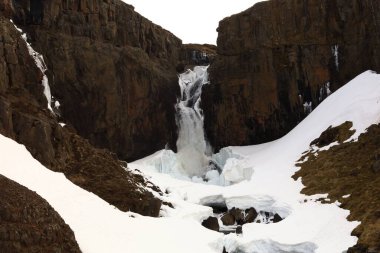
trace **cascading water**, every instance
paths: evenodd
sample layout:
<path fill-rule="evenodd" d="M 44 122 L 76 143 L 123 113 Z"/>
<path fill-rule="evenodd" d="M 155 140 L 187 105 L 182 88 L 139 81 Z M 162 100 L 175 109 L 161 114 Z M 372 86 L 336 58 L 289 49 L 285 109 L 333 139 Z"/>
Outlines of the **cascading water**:
<path fill-rule="evenodd" d="M 196 66 L 193 71 L 189 70 L 179 76 L 179 82 L 181 93 L 181 97 L 176 106 L 176 119 L 179 130 L 178 140 L 177 138 L 178 159 L 185 173 L 190 176 L 202 176 L 206 173 L 210 158 L 209 157 L 212 153 L 211 148 L 205 138 L 203 123 L 203 113 L 200 106 L 202 87 L 204 84 L 208 83 L 208 74 L 207 72 L 208 66 Z"/>
<path fill-rule="evenodd" d="M 179 76 L 179 83 L 181 95 L 176 105 L 176 122 L 179 130 L 177 142 L 177 154 L 170 150 L 166 149 L 154 154 L 148 159 L 143 159 L 138 163 L 153 167 L 157 172 L 169 174 L 176 178 L 201 183 L 219 185 L 224 186 L 237 183 L 251 178 L 253 171 L 252 167 L 246 165 L 244 157 L 233 153 L 231 149 L 227 147 L 220 150 L 219 153 L 213 154 L 212 149 L 205 137 L 204 126 L 204 119 L 202 109 L 200 108 L 202 88 L 208 81 L 208 66 L 197 66 L 192 70 L 188 70 Z"/>

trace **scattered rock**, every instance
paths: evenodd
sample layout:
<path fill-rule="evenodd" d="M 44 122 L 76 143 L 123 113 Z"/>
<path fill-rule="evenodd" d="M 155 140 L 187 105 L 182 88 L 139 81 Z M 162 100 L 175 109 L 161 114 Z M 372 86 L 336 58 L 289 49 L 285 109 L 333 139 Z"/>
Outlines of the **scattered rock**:
<path fill-rule="evenodd" d="M 244 211 L 243 211 L 238 208 L 234 208 L 236 207 L 232 208 L 229 212 L 234 218 L 238 225 L 242 225 L 244 222 Z"/>
<path fill-rule="evenodd" d="M 228 212 L 222 216 L 221 219 L 221 220 L 225 226 L 230 226 L 235 224 L 235 217 L 230 213 Z"/>
<path fill-rule="evenodd" d="M 258 214 L 256 210 L 254 208 L 250 208 L 251 209 L 247 209 L 245 212 L 246 214 L 244 222 L 245 220 L 245 223 L 252 223 L 256 218 Z"/>
<path fill-rule="evenodd" d="M 242 234 L 243 233 L 242 228 L 242 226 L 238 225 L 240 226 L 237 226 L 236 230 L 236 234 Z"/>
<path fill-rule="evenodd" d="M 274 214 L 273 223 L 277 223 L 283 220 L 281 217 L 281 215 L 280 217 L 276 212 L 275 216 Z"/>
<path fill-rule="evenodd" d="M 206 219 L 207 220 L 202 221 L 202 226 L 203 226 L 211 230 L 213 230 L 219 232 L 219 225 L 218 221 L 216 217 L 210 217 Z"/>

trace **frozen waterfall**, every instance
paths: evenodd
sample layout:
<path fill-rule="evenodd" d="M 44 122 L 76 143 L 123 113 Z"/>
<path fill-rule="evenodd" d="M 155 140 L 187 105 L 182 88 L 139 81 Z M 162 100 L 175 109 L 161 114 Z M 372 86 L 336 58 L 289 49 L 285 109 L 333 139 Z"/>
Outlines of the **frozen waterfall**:
<path fill-rule="evenodd" d="M 206 173 L 210 158 L 209 157 L 212 153 L 211 148 L 205 138 L 203 123 L 203 113 L 200 106 L 202 87 L 204 84 L 208 83 L 208 66 L 197 66 L 192 70 L 188 70 L 179 76 L 179 82 L 181 93 L 181 97 L 176 105 L 176 119 L 179 130 L 178 139 L 177 138 L 178 159 L 186 174 L 190 176 L 202 176 Z"/>

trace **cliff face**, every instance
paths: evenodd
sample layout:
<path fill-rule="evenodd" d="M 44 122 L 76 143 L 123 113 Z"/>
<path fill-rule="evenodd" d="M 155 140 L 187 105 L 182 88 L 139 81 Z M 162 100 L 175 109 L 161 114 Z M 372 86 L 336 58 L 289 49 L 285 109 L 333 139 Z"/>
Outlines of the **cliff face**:
<path fill-rule="evenodd" d="M 24 144 L 34 157 L 51 170 L 64 173 L 67 178 L 77 185 L 97 195 L 123 211 L 133 211 L 145 215 L 158 216 L 161 205 L 161 201 L 155 198 L 152 193 L 142 187 L 148 183 L 142 176 L 128 172 L 122 167 L 115 154 L 108 151 L 94 148 L 89 142 L 78 135 L 72 127 L 60 125 L 57 118 L 47 109 L 47 101 L 43 94 L 43 87 L 41 83 L 43 75 L 36 65 L 33 59 L 29 54 L 26 44 L 21 35 L 10 21 L 0 16 L 0 133 L 15 140 L 20 143 Z"/>
<path fill-rule="evenodd" d="M 205 126 L 207 135 L 214 147 L 218 148 L 229 145 L 244 145 L 270 141 L 284 135 L 306 116 L 303 104 L 311 104 L 315 108 L 326 96 L 329 90 L 334 91 L 361 72 L 370 69 L 380 72 L 380 2 L 371 0 L 325 0 L 321 1 L 273 0 L 260 3 L 241 13 L 222 20 L 219 25 L 217 56 L 210 69 L 211 84 L 204 89 L 202 100 L 205 116 Z"/>
<path fill-rule="evenodd" d="M 63 1 L 59 0 L 45 1 L 21 1 L 15 1 L 13 20 L 28 33 L 29 39 L 35 49 L 44 56 L 48 69 L 47 74 L 51 84 L 52 94 L 61 104 L 60 111 L 63 119 L 74 126 L 78 133 L 89 140 L 94 145 L 114 151 L 123 159 L 130 160 L 142 157 L 164 147 L 169 142 L 174 148 L 176 137 L 176 128 L 174 116 L 174 105 L 179 92 L 176 69 L 180 55 L 182 42 L 169 32 L 154 24 L 134 11 L 133 7 L 118 0 L 84 0 Z"/>

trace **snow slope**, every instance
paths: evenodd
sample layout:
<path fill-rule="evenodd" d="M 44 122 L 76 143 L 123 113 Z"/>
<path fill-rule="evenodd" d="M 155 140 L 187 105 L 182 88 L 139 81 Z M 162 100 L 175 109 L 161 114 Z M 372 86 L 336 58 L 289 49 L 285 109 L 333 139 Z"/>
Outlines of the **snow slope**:
<path fill-rule="evenodd" d="M 85 253 L 101 253 L 108 252 L 112 253 L 131 252 L 221 252 L 213 250 L 212 244 L 221 236 L 202 227 L 195 221 L 191 219 L 183 220 L 176 218 L 159 218 L 142 217 L 137 214 L 121 212 L 95 195 L 84 190 L 71 183 L 63 174 L 50 171 L 44 167 L 30 155 L 26 148 L 10 139 L 0 135 L 0 174 L 21 184 L 34 191 L 48 201 L 53 208 L 57 211 L 74 232 L 76 238 L 81 249 Z"/>
<path fill-rule="evenodd" d="M 341 89 L 330 96 L 290 133 L 277 141 L 256 146 L 228 148 L 224 157 L 243 157 L 242 162 L 254 169 L 251 179 L 228 186 L 209 185 L 176 178 L 168 174 L 160 173 L 158 167 L 166 171 L 168 164 L 172 164 L 169 157 L 163 159 L 163 151 L 131 164 L 131 169 L 139 169 L 158 185 L 169 192 L 163 199 L 172 202 L 176 209 L 164 207 L 162 211 L 163 218 L 142 217 L 132 213 L 124 213 L 92 194 L 76 186 L 66 179 L 63 174 L 53 172 L 45 168 L 29 154 L 25 147 L 5 137 L 0 135 L 0 173 L 36 192 L 50 203 L 72 229 L 83 252 L 108 252 L 112 253 L 123 252 L 220 252 L 225 247 L 229 252 L 274 253 L 292 252 L 297 253 L 340 253 L 356 243 L 357 238 L 350 235 L 351 232 L 359 223 L 345 220 L 350 211 L 339 208 L 339 203 L 329 204 L 322 204 L 315 200 L 321 196 L 306 196 L 299 193 L 303 186 L 300 181 L 295 182 L 290 176 L 297 170 L 294 164 L 309 147 L 309 143 L 330 125 L 338 125 L 348 120 L 353 122 L 353 126 L 356 130 L 355 138 L 370 125 L 380 121 L 380 76 L 369 71 L 360 75 Z M 286 219 L 278 223 L 268 224 L 251 223 L 243 226 L 243 235 L 238 236 L 234 234 L 225 235 L 203 228 L 199 223 L 213 213 L 212 209 L 203 205 L 211 203 L 224 203 L 229 207 L 247 208 L 252 206 L 259 210 L 276 212 Z M 164 165 L 158 161 L 168 161 Z"/>
<path fill-rule="evenodd" d="M 331 125 L 336 126 L 347 121 L 352 121 L 356 132 L 352 139 L 357 138 L 366 128 L 372 124 L 380 122 L 380 75 L 367 71 L 356 78 L 330 96 L 320 105 L 302 122 L 286 136 L 276 141 L 260 145 L 244 147 L 231 147 L 232 154 L 243 156 L 245 165 L 253 168 L 253 174 L 250 180 L 226 187 L 193 183 L 189 181 L 183 182 L 168 175 L 160 174 L 150 161 L 157 160 L 164 152 L 158 153 L 148 158 L 137 161 L 129 166 L 143 171 L 150 176 L 152 181 L 168 191 L 170 199 L 178 199 L 178 208 L 182 208 L 181 200 L 197 204 L 224 203 L 229 207 L 247 208 L 251 206 L 258 210 L 275 212 L 285 218 L 282 222 L 273 224 L 247 224 L 243 226 L 243 236 L 238 236 L 231 234 L 222 238 L 220 243 L 225 245 L 228 251 L 268 253 L 279 252 L 305 252 L 328 253 L 342 252 L 356 243 L 357 238 L 350 235 L 352 230 L 360 223 L 346 221 L 349 211 L 339 208 L 339 203 L 329 204 L 322 204 L 314 200 L 328 195 L 315 196 L 311 197 L 300 194 L 303 186 L 300 181 L 295 182 L 291 177 L 297 169 L 295 163 L 309 147 L 310 142 L 316 138 Z M 170 212 L 166 215 L 176 215 L 181 212 L 177 210 L 174 214 Z M 168 167 L 164 163 L 160 167 Z"/>

